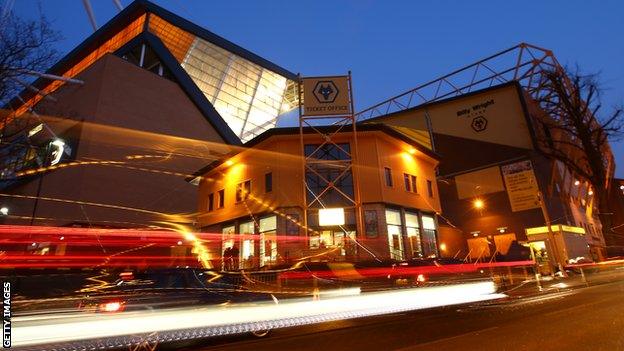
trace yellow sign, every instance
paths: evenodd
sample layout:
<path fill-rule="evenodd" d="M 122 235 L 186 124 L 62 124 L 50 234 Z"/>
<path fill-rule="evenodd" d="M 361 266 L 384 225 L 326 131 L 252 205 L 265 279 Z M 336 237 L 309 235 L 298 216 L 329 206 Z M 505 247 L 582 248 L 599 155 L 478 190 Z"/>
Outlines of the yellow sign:
<path fill-rule="evenodd" d="M 349 81 L 348 76 L 336 76 L 332 77 L 325 77 L 303 78 L 303 116 L 347 115 L 352 113 L 350 103 Z"/>
<path fill-rule="evenodd" d="M 526 235 L 533 235 L 547 233 L 548 231 L 548 227 L 546 226 L 541 227 L 527 228 L 526 229 Z M 559 226 L 551 226 L 550 229 L 554 232 L 558 232 L 559 230 Z"/>
<path fill-rule="evenodd" d="M 576 233 L 574 234 L 585 235 L 585 229 L 580 227 L 571 226 L 563 225 L 554 225 L 549 228 L 555 233 L 560 232 Z M 526 228 L 526 235 L 533 235 L 547 233 L 548 229 L 547 225 L 542 227 Z"/>
<path fill-rule="evenodd" d="M 531 162 L 527 160 L 503 166 L 501 168 L 511 207 L 513 212 L 523 211 L 540 207 L 538 196 L 538 188 L 537 181 L 533 172 Z"/>
<path fill-rule="evenodd" d="M 567 232 L 583 235 L 585 234 L 585 229 L 581 227 L 576 227 L 572 226 L 562 225 L 561 227 L 562 231 Z"/>

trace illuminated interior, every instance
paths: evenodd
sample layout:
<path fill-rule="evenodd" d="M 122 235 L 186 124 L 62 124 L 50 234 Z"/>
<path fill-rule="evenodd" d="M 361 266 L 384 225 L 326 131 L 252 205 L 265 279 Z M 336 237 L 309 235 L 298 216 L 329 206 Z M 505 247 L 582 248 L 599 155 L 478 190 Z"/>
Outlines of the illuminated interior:
<path fill-rule="evenodd" d="M 293 109 L 297 104 L 292 93 L 295 82 L 232 53 L 214 44 L 180 29 L 155 15 L 150 15 L 150 31 L 157 35 L 176 58 L 195 83 L 237 136 L 244 142 L 268 129 L 274 127 L 280 114 Z"/>

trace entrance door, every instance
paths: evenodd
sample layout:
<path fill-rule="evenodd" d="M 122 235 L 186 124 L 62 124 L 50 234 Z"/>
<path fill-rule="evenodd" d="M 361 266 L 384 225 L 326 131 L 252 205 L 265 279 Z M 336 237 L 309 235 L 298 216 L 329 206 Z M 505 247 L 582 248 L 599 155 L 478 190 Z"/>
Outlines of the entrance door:
<path fill-rule="evenodd" d="M 552 274 L 551 264 L 547 248 L 545 241 L 533 241 L 528 243 L 531 250 L 532 256 L 534 260 L 538 266 L 539 272 L 543 275 L 547 275 Z"/>

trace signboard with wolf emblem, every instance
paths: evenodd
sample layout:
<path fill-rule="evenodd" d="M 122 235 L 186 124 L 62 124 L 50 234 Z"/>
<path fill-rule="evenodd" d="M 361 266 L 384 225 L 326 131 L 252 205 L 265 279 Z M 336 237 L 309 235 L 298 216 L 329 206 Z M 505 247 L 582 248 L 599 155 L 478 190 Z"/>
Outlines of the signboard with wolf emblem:
<path fill-rule="evenodd" d="M 302 114 L 305 116 L 343 115 L 352 114 L 349 98 L 349 87 L 348 76 L 333 76 L 329 77 L 302 78 L 303 92 L 303 109 Z"/>

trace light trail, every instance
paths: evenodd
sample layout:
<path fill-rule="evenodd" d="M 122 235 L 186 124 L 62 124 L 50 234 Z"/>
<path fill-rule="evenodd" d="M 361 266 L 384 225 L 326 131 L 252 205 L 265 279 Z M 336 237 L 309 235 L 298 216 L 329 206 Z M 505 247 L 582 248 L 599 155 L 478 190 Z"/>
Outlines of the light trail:
<path fill-rule="evenodd" d="M 137 342 L 137 337 L 142 335 L 154 342 L 160 342 L 199 338 L 311 324 L 335 320 L 364 317 L 503 298 L 507 295 L 495 293 L 495 286 L 491 281 L 454 285 L 367 293 L 359 295 L 337 296 L 318 300 L 294 299 L 248 304 L 227 304 L 205 307 L 192 307 L 153 311 L 125 312 L 113 314 L 96 314 L 74 313 L 60 319 L 58 315 L 17 316 L 12 319 L 13 346 L 31 350 L 45 348 L 90 349 L 105 349 L 113 347 L 127 347 Z"/>

